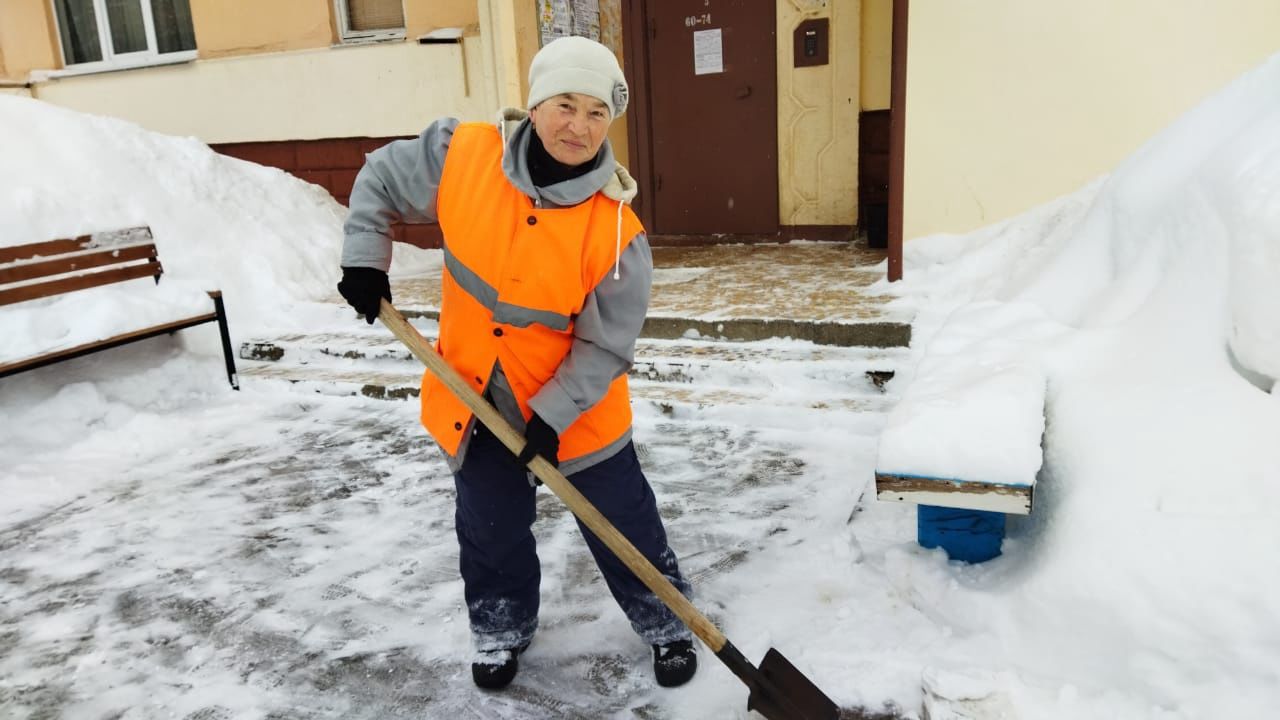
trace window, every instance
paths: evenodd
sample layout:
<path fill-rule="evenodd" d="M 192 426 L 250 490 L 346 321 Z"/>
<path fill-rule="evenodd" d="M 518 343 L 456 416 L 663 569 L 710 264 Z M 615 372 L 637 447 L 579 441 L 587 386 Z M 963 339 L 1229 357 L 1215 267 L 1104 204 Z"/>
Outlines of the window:
<path fill-rule="evenodd" d="M 400 38 L 404 37 L 405 24 L 402 0 L 336 0 L 343 41 L 378 40 Z"/>
<path fill-rule="evenodd" d="M 196 46 L 189 0 L 53 0 L 65 66 L 89 69 L 100 66 L 104 69 L 126 66 L 153 64 L 161 61 L 194 59 Z"/>

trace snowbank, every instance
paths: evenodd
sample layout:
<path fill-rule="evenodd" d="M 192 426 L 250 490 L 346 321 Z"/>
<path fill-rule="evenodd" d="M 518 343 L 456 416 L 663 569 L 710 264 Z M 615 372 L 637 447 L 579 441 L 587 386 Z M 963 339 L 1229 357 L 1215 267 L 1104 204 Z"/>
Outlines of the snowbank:
<path fill-rule="evenodd" d="M 205 289 L 222 289 L 236 342 L 262 327 L 294 327 L 294 303 L 334 295 L 345 210 L 322 189 L 277 170 L 219 155 L 197 140 L 160 135 L 120 120 L 82 114 L 32 99 L 0 96 L 0 137 L 23 139 L 6 145 L 0 177 L 0 247 L 142 225 L 151 226 L 165 274 L 158 288 L 142 289 L 153 282 L 147 279 L 0 308 L 0 360 L 18 358 L 57 347 L 66 347 L 211 308 Z M 397 271 L 409 272 L 436 261 L 432 254 L 397 245 Z M 197 351 L 217 354 L 216 332 L 182 334 Z"/>
<path fill-rule="evenodd" d="M 1279 55 L 1190 112 L 1134 154 L 1108 178 L 1026 215 L 966 237 L 935 237 L 909 242 L 903 302 L 919 309 L 915 348 L 922 358 L 885 435 L 922 422 L 930 402 L 944 418 L 947 401 L 993 412 L 1018 393 L 996 386 L 975 402 L 948 373 L 992 369 L 989 348 L 1016 360 L 1028 387 L 1044 377 L 1046 425 L 1036 508 L 1025 523 L 1014 523 L 1005 556 L 979 571 L 947 566 L 936 557 L 903 562 L 896 572 L 921 609 L 967 634 L 995 634 L 1001 649 L 983 661 L 1041 690 L 1041 702 L 1022 708 L 1027 717 L 1262 717 L 1280 706 L 1280 554 L 1280 523 L 1280 405 L 1274 385 L 1280 374 L 1280 60 Z M 1019 434 L 995 435 L 961 450 L 942 439 L 950 432 L 976 443 L 965 428 L 940 424 L 913 431 L 914 447 L 885 447 L 880 452 L 934 470 L 945 467 L 1019 476 L 1028 466 Z M 991 321 L 1000 314 L 1026 319 L 1019 325 Z M 1030 419 L 1021 432 L 1039 433 Z"/>

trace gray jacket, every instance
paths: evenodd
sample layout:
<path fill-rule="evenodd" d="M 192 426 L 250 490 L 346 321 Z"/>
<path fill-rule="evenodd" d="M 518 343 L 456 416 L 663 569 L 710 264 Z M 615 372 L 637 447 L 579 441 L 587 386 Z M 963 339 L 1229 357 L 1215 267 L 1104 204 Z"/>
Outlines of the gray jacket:
<path fill-rule="evenodd" d="M 652 259 L 646 236 L 641 232 L 621 251 L 616 268 L 611 268 L 585 299 L 581 313 L 574 319 L 572 349 L 553 377 L 529 401 L 534 411 L 560 433 L 603 397 L 613 379 L 627 372 L 633 362 L 635 345 L 647 311 L 652 273 Z M 395 141 L 369 154 L 350 195 L 350 211 L 344 227 L 343 266 L 358 266 L 389 270 L 392 256 L 389 229 L 392 222 L 435 222 L 437 194 L 450 141 L 459 121 L 446 117 L 431 124 L 417 139 Z M 499 122 L 506 141 L 502 163 L 505 177 L 540 208 L 576 206 L 600 192 L 616 202 L 628 202 L 635 196 L 636 184 L 617 162 L 606 139 L 591 171 L 579 177 L 545 187 L 535 187 L 528 172 L 527 153 L 532 127 L 522 111 L 505 110 Z M 500 365 L 496 364 L 485 392 L 512 426 L 523 433 L 525 422 Z M 629 428 L 622 438 L 597 452 L 561 465 L 561 471 L 567 475 L 609 458 L 630 441 Z M 465 439 L 456 456 L 448 456 L 451 469 L 458 470 L 468 445 Z"/>

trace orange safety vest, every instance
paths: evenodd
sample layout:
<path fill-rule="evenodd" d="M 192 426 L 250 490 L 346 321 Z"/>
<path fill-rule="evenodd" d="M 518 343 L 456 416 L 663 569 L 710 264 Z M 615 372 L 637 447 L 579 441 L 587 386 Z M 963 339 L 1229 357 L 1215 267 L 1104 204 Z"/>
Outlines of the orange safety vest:
<path fill-rule="evenodd" d="M 438 351 L 478 392 L 487 386 L 496 359 L 500 363 L 526 421 L 533 414 L 527 402 L 553 376 L 572 348 L 574 322 L 589 294 L 615 265 L 618 204 L 599 193 L 577 206 L 551 209 L 536 208 L 530 198 L 511 184 L 502 170 L 503 141 L 495 125 L 467 123 L 457 126 L 448 148 L 437 198 L 437 214 L 445 241 Z M 559 460 L 563 462 L 600 450 L 624 435 L 632 421 L 627 379 L 625 373 L 613 381 L 605 395 L 560 435 Z M 422 380 L 421 421 L 444 451 L 455 457 L 473 414 L 444 384 L 427 371 Z M 622 215 L 622 250 L 644 229 L 631 209 L 625 206 Z"/>

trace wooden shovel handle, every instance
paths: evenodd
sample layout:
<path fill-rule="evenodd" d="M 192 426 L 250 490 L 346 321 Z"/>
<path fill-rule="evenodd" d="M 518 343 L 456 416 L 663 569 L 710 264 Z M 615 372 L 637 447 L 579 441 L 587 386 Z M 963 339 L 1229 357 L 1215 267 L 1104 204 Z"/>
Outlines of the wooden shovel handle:
<path fill-rule="evenodd" d="M 564 502 L 573 513 L 604 542 L 611 551 L 620 559 L 714 652 L 719 653 L 726 643 L 725 635 L 681 594 L 557 469 L 541 456 L 536 456 L 529 466 L 533 473 Z M 499 412 L 458 375 L 389 301 L 382 299 L 379 318 L 403 344 L 475 414 L 511 452 L 518 455 L 525 447 L 525 439 L 508 424 Z"/>

